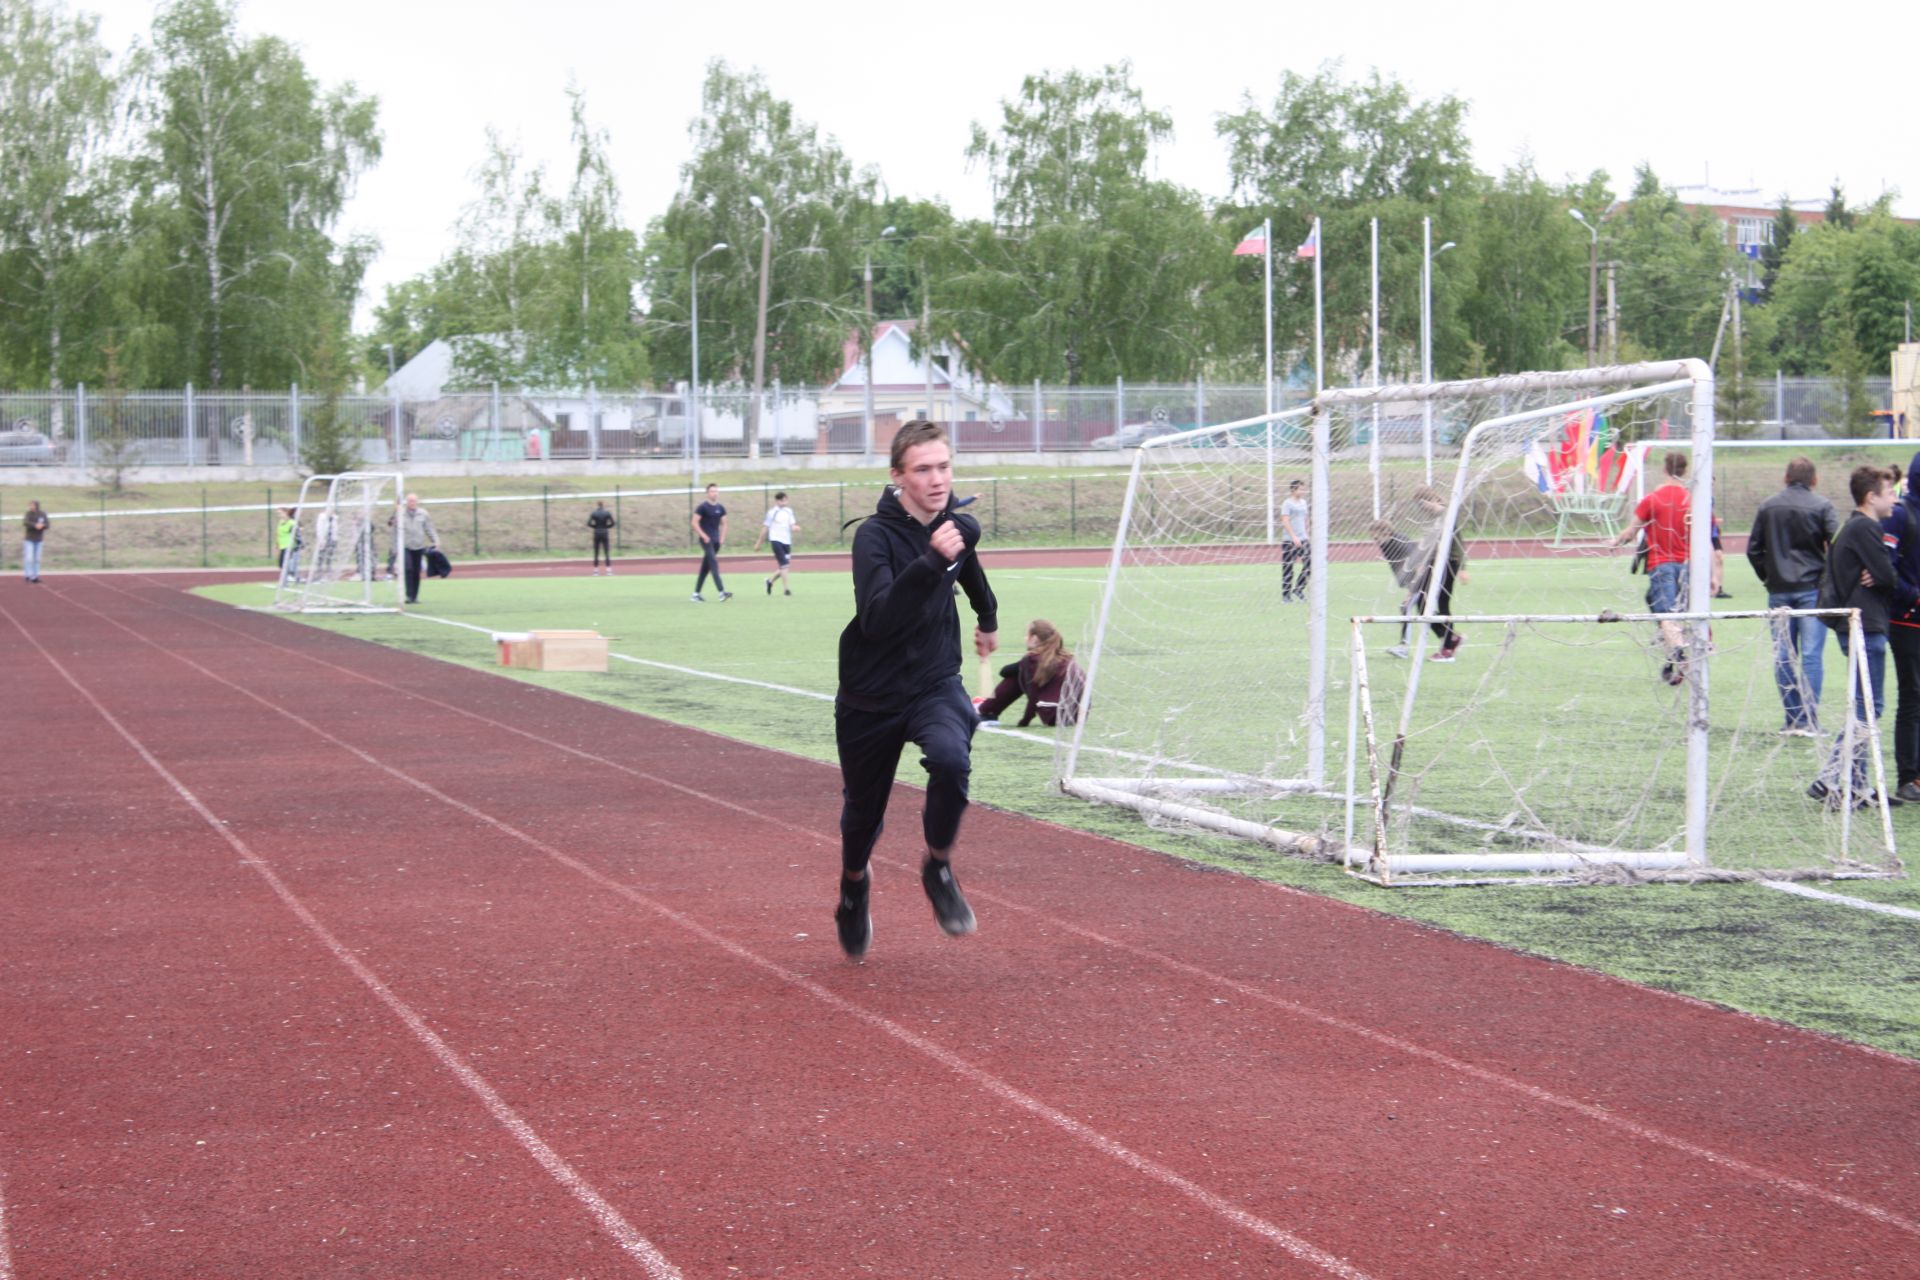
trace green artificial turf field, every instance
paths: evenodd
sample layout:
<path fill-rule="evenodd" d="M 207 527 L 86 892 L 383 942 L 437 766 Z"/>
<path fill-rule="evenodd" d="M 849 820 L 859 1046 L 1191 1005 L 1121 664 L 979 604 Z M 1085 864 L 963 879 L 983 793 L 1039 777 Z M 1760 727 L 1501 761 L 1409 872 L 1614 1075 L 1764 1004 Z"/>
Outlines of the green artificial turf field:
<path fill-rule="evenodd" d="M 1026 736 L 989 729 L 975 743 L 973 793 L 977 801 L 1430 923 L 1476 937 L 1920 1057 L 1920 920 L 1874 913 L 1750 884 L 1384 889 L 1351 879 L 1338 869 L 1222 838 L 1150 827 L 1130 812 L 1092 806 L 1051 790 L 1055 746 L 1045 731 Z M 837 635 L 851 614 L 851 587 L 844 572 L 797 572 L 794 597 L 763 594 L 759 573 L 731 574 L 734 601 L 691 604 L 691 575 L 591 577 L 492 579 L 461 577 L 427 584 L 417 616 L 311 616 L 305 622 L 822 761 L 834 759 L 830 709 Z M 1015 650 L 1026 619 L 1047 616 L 1075 642 L 1085 637 L 1103 576 L 1098 570 L 991 568 L 1006 642 Z M 489 633 L 544 628 L 595 628 L 624 656 L 606 676 L 501 670 Z M 1789 814 L 1814 760 L 1807 744 L 1781 744 L 1771 736 L 1779 715 L 1762 647 L 1734 645 L 1730 624 L 1720 623 L 1729 652 L 1741 652 L 1753 722 L 1767 727 L 1754 741 L 1776 770 L 1764 800 Z M 1596 571 L 1555 561 L 1478 563 L 1457 608 L 1490 613 L 1521 609 L 1542 578 Z M 1572 743 L 1586 785 L 1604 796 L 1638 775 L 1633 747 Z M 1193 611 L 1169 619 L 1148 609 L 1153 626 L 1171 628 L 1163 644 L 1233 651 L 1231 628 Z M 1422 677 L 1483 685 L 1498 661 L 1497 629 L 1472 634 L 1460 662 Z M 1568 669 L 1568 683 L 1594 684 L 1612 664 L 1649 698 L 1665 691 L 1635 660 L 1582 654 Z M 1851 897 L 1920 911 L 1920 887 L 1899 878 L 1820 885 Z M 1345 682 L 1329 703 L 1329 769 L 1345 770 Z M 211 598 L 261 608 L 271 600 L 271 588 L 257 583 L 207 588 Z M 1478 719 L 1538 733 L 1573 731 L 1495 706 Z M 1724 824 L 1768 813 L 1756 800 L 1722 793 Z M 1895 810 L 1896 832 L 1920 840 L 1920 811 Z M 1380 574 L 1377 565 L 1350 605 L 1377 606 Z M 1457 720 L 1439 716 L 1435 736 L 1458 741 Z M 1837 676 L 1828 675 L 1828 716 L 1838 716 Z M 1230 690 L 1248 683 L 1228 670 L 1215 683 Z M 1345 624 L 1330 629 L 1335 652 L 1344 652 Z M 1838 649 L 1827 647 L 1829 671 L 1839 669 Z"/>

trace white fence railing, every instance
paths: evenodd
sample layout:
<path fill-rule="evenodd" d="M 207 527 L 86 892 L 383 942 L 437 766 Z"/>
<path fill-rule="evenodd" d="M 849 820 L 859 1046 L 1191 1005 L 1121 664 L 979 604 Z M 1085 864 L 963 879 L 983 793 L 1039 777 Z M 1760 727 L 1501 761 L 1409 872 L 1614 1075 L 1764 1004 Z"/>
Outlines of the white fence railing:
<path fill-rule="evenodd" d="M 273 392 L 152 391 L 106 394 L 84 387 L 60 391 L 0 391 L 0 466 L 292 466 L 301 462 L 304 443 L 320 415 L 331 412 L 346 426 L 364 466 L 449 462 L 507 462 L 744 456 L 751 428 L 763 455 L 881 454 L 900 422 L 922 416 L 945 423 L 961 452 L 1055 452 L 1127 447 L 1152 436 L 1262 413 L 1266 396 L 1258 385 L 1116 383 L 1108 386 L 960 388 L 876 388 L 870 404 L 860 388 L 768 387 L 755 423 L 750 392 L 737 388 L 703 389 L 693 430 L 693 399 L 682 391 L 635 391 L 489 388 L 452 392 L 426 399 L 372 393 L 341 396 L 329 402 L 297 387 Z M 1841 388 L 1832 380 L 1777 378 L 1758 387 L 1764 425 L 1756 434 L 1787 438 L 1819 437 L 1837 416 Z M 1890 379 L 1868 379 L 1868 396 L 1883 410 L 1891 400 Z M 1281 409 L 1306 402 L 1305 389 L 1287 387 L 1274 397 Z M 1383 439 L 1398 427 L 1384 418 Z"/>

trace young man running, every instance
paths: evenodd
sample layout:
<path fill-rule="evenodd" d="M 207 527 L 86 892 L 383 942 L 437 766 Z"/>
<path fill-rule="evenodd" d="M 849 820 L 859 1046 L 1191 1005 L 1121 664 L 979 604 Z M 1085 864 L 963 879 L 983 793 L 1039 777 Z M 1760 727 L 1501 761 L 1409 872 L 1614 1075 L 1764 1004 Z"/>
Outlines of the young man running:
<path fill-rule="evenodd" d="M 794 512 L 786 504 L 786 492 L 779 492 L 774 495 L 774 505 L 767 513 L 763 521 L 763 528 L 753 548 L 757 551 L 763 540 L 768 543 L 776 561 L 775 573 L 765 580 L 766 594 L 771 595 L 775 577 L 780 580 L 784 595 L 792 596 L 788 574 L 793 533 L 798 527 Z"/>
<path fill-rule="evenodd" d="M 834 728 L 843 778 L 842 877 L 835 917 L 839 940 L 849 958 L 863 957 L 871 941 L 868 867 L 884 818 L 900 755 L 907 742 L 918 744 L 928 777 L 923 829 L 926 850 L 921 879 L 942 930 L 957 937 L 974 931 L 975 917 L 953 877 L 950 861 L 968 796 L 971 740 L 978 720 L 960 675 L 961 649 L 954 585 L 963 590 L 976 617 L 973 649 L 984 658 L 997 648 L 997 602 L 975 553 L 981 527 L 953 504 L 951 452 L 944 428 L 918 419 L 903 426 L 892 441 L 889 486 L 854 537 L 852 553 L 856 614 L 841 635 Z"/>
<path fill-rule="evenodd" d="M 723 587 L 718 560 L 727 527 L 727 509 L 719 500 L 719 485 L 708 484 L 705 491 L 705 500 L 694 509 L 691 524 L 702 549 L 702 561 L 691 600 L 697 603 L 705 601 L 702 593 L 709 573 L 723 603 L 733 596 Z"/>

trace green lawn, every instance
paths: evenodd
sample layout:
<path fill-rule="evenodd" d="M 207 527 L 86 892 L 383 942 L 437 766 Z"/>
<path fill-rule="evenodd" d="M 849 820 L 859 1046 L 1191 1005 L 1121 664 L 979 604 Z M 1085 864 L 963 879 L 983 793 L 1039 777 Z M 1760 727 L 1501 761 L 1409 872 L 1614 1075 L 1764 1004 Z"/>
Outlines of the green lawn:
<path fill-rule="evenodd" d="M 1920 922 L 1808 900 L 1752 884 L 1380 889 L 1328 867 L 1212 836 L 1151 828 L 1130 813 L 1091 806 L 1052 792 L 1053 742 L 989 730 L 976 742 L 974 792 L 977 801 L 1434 924 L 1495 942 L 1920 1057 Z M 734 601 L 689 604 L 690 577 L 455 579 L 428 584 L 419 617 L 308 617 L 309 623 L 817 759 L 833 759 L 830 711 L 836 635 L 851 614 L 850 584 L 843 573 L 796 573 L 794 597 L 764 596 L 758 574 L 733 575 Z M 1565 739 L 1569 779 L 1595 796 L 1595 813 L 1653 811 L 1640 782 L 1666 767 L 1643 759 L 1653 747 L 1597 728 L 1594 700 L 1676 698 L 1646 670 L 1644 643 L 1614 652 L 1553 648 L 1564 677 L 1525 707 L 1503 702 L 1501 688 L 1524 662 L 1486 626 L 1472 634 L 1458 664 L 1422 672 L 1438 691 L 1429 739 L 1469 762 L 1475 733 L 1508 740 Z M 1763 645 L 1740 640 L 1724 622 L 1716 626 L 1716 759 L 1722 761 L 1715 821 L 1726 831 L 1746 822 L 1762 833 L 1817 812 L 1798 793 L 1815 762 L 1812 745 L 1775 739 L 1778 714 Z M 1172 663 L 1157 696 L 1162 707 L 1187 697 L 1191 671 L 1209 671 L 1208 695 L 1239 709 L 1213 718 L 1219 742 L 1242 741 L 1259 714 L 1254 692 L 1278 679 L 1221 666 L 1247 639 L 1199 609 L 1192 592 L 1135 611 L 1139 654 Z M 994 569 L 1006 638 L 1015 645 L 1026 618 L 1047 616 L 1077 642 L 1087 634 L 1102 577 L 1097 571 Z M 614 651 L 633 656 L 605 676 L 509 672 L 497 667 L 488 632 L 538 627 L 591 628 L 615 638 Z M 1490 561 L 1477 565 L 1456 609 L 1492 612 L 1523 608 L 1547 579 L 1559 585 L 1582 573 L 1618 572 L 1587 562 Z M 1334 566 L 1335 613 L 1380 607 L 1383 574 L 1377 566 Z M 1823 886 L 1856 897 L 1920 910 L 1920 888 L 1904 878 Z M 1329 771 L 1344 772 L 1347 698 L 1343 660 L 1327 715 Z M 265 606 L 271 588 L 249 584 L 207 589 L 208 596 L 237 604 Z M 1425 800 L 1457 786 L 1437 761 L 1422 775 Z M 1397 712 L 1396 675 L 1373 660 L 1387 715 Z M 1476 689 L 1478 729 L 1465 729 L 1455 704 Z M 1293 749 L 1288 730 L 1261 741 L 1269 760 Z M 1735 609 L 1763 605 L 1758 593 L 1736 582 Z M 1895 811 L 1899 833 L 1920 832 L 1920 813 Z M 1828 675 L 1827 717 L 1838 723 L 1837 674 Z M 1742 718 L 1724 708 L 1736 688 L 1751 704 Z M 1536 794 L 1570 785 L 1558 775 L 1535 780 Z M 1245 586 L 1222 572 L 1221 592 L 1244 596 Z M 1344 655 L 1345 625 L 1333 628 L 1332 644 Z M 1305 628 L 1299 608 L 1278 625 Z"/>

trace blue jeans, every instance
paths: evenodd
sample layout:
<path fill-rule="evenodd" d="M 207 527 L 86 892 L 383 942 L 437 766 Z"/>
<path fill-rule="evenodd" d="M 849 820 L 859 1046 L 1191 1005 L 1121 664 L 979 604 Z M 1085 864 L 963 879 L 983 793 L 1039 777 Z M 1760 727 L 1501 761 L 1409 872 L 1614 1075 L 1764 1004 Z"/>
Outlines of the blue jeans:
<path fill-rule="evenodd" d="M 1823 680 L 1823 650 L 1828 628 L 1820 618 L 1802 617 L 1785 620 L 1776 634 L 1775 674 L 1788 728 L 1816 728 Z M 1817 605 L 1818 589 L 1768 594 L 1767 608 L 1814 609 Z"/>
<path fill-rule="evenodd" d="M 1849 664 L 1848 686 L 1854 705 L 1856 728 L 1851 746 L 1852 791 L 1855 796 L 1864 796 L 1868 787 L 1869 740 L 1865 725 L 1866 700 L 1853 680 Z M 1862 632 L 1868 686 L 1871 690 L 1873 715 L 1877 726 L 1884 707 L 1884 680 L 1889 640 L 1885 633 Z M 1819 778 L 1836 793 L 1841 788 L 1840 775 L 1841 763 L 1848 751 L 1847 735 L 1839 735 L 1836 739 L 1827 763 Z M 1835 631 L 1835 638 L 1844 656 L 1848 654 L 1848 633 L 1844 627 Z"/>
<path fill-rule="evenodd" d="M 1687 603 L 1687 576 L 1689 567 L 1687 562 L 1667 562 L 1650 570 L 1646 597 L 1650 613 L 1671 613 L 1684 611 Z"/>
<path fill-rule="evenodd" d="M 40 576 L 40 566 L 41 552 L 43 545 L 42 541 L 22 540 L 23 575 L 27 581 L 37 581 Z"/>

